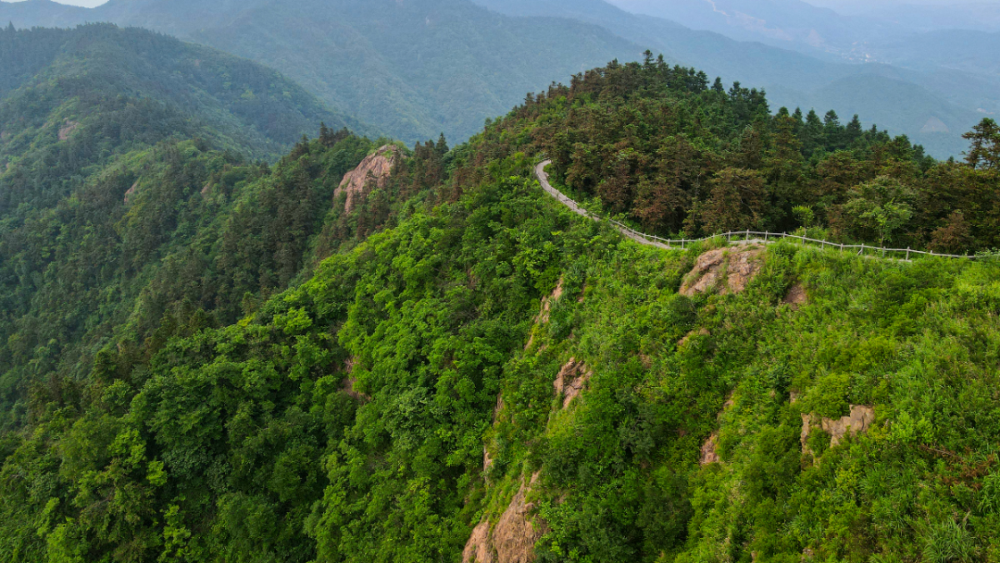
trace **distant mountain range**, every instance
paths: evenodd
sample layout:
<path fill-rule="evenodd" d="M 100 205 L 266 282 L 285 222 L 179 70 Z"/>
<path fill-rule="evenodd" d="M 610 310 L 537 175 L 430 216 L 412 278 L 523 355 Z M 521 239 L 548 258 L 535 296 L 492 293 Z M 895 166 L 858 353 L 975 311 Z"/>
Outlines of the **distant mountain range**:
<path fill-rule="evenodd" d="M 711 76 L 720 76 L 728 82 L 739 80 L 745 85 L 766 89 L 774 111 L 780 106 L 814 108 L 821 114 L 832 108 L 845 118 L 857 113 L 868 126 L 874 124 L 895 134 L 906 134 L 940 158 L 960 154 L 967 147 L 961 135 L 988 113 L 1000 110 L 1000 81 L 982 74 L 973 74 L 963 67 L 946 68 L 938 65 L 910 68 L 879 64 L 855 64 L 836 57 L 782 49 L 754 41 L 740 41 L 709 31 L 697 31 L 665 19 L 626 12 L 602 0 L 473 0 L 480 4 L 512 16 L 567 17 L 603 26 L 620 36 L 668 55 L 670 59 L 705 70 Z M 785 20 L 795 20 L 794 16 L 839 19 L 835 13 L 793 0 L 746 2 L 746 5 L 779 14 L 786 6 Z M 621 4 L 657 6 L 662 13 L 681 17 L 695 13 L 708 4 L 700 0 L 615 0 Z M 830 23 L 846 33 L 848 18 L 840 18 L 841 24 Z M 899 45 L 894 52 L 905 50 L 906 45 Z"/>
<path fill-rule="evenodd" d="M 94 24 L 75 30 L 37 29 L 24 33 L 4 32 L 0 44 L 0 166 L 9 154 L 21 154 L 30 145 L 37 144 L 59 129 L 85 129 L 92 122 L 105 129 L 98 137 L 104 136 L 108 119 L 118 122 L 106 148 L 138 140 L 149 144 L 173 135 L 196 136 L 215 141 L 215 146 L 236 149 L 252 156 L 265 157 L 283 152 L 304 134 L 315 134 L 320 121 L 335 129 L 347 127 L 367 133 L 368 127 L 330 110 L 306 90 L 267 67 L 204 46 L 192 44 L 141 29 L 122 29 L 106 24 Z"/>
<path fill-rule="evenodd" d="M 638 59 L 643 49 L 599 27 L 568 20 L 543 21 L 506 17 L 486 10 L 465 0 L 418 0 L 403 2 L 392 0 L 222 0 L 208 3 L 200 0 L 114 0 L 94 10 L 59 5 L 47 0 L 30 0 L 21 4 L 0 4 L 0 21 L 13 21 L 17 26 L 68 25 L 84 21 L 107 21 L 125 25 L 145 27 L 202 43 L 266 64 L 290 76 L 330 104 L 398 138 L 411 142 L 437 137 L 442 131 L 454 139 L 466 139 L 481 129 L 484 119 L 505 113 L 531 91 L 616 58 Z"/>
<path fill-rule="evenodd" d="M 814 108 L 822 114 L 832 108 L 846 118 L 857 112 L 867 125 L 875 124 L 895 134 L 907 134 L 939 158 L 958 154 L 967 146 L 960 136 L 985 115 L 1000 111 L 1000 78 L 974 69 L 989 68 L 990 51 L 980 51 L 975 60 L 951 56 L 962 48 L 962 41 L 942 35 L 934 40 L 950 48 L 910 58 L 924 44 L 919 37 L 901 36 L 894 42 L 857 52 L 857 58 L 874 57 L 894 64 L 851 64 L 848 46 L 890 25 L 870 19 L 844 16 L 794 0 L 612 0 L 633 14 L 602 0 L 259 0 L 205 2 L 190 0 L 113 0 L 97 9 L 74 8 L 43 0 L 30 0 L 16 4 L 0 3 L 0 21 L 13 21 L 16 26 L 66 26 L 85 21 L 103 21 L 150 28 L 246 57 L 281 71 L 335 108 L 407 143 L 435 137 L 442 131 L 452 140 L 464 140 L 478 131 L 484 119 L 500 115 L 527 94 L 612 59 L 637 60 L 646 48 L 665 55 L 669 61 L 705 70 L 710 76 L 767 90 L 774 106 Z M 994 37 L 983 32 L 981 41 L 990 46 Z"/>

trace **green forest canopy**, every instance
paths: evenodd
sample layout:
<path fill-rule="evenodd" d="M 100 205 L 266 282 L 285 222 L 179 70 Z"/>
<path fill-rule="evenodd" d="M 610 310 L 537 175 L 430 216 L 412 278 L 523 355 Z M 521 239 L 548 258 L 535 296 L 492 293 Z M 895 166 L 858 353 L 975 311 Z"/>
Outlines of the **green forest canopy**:
<path fill-rule="evenodd" d="M 681 295 L 679 289 L 702 249 L 668 252 L 636 246 L 605 226 L 576 217 L 538 190 L 530 166 L 545 153 L 567 189 L 656 232 L 711 232 L 717 228 L 825 229 L 833 237 L 986 249 L 995 237 L 998 133 L 988 120 L 972 133 L 968 162 L 935 163 L 904 138 L 783 111 L 772 117 L 762 93 L 712 84 L 702 73 L 650 61 L 593 70 L 528 101 L 460 148 L 427 142 L 408 152 L 390 184 L 372 189 L 350 215 L 331 196 L 341 176 L 378 144 L 328 129 L 269 168 L 192 141 L 168 141 L 127 154 L 52 205 L 11 225 L 0 252 L 42 262 L 3 270 L 5 299 L 23 313 L 3 319 L 8 343 L 30 343 L 3 353 L 13 401 L 19 384 L 29 393 L 0 443 L 0 555 L 11 561 L 457 562 L 473 528 L 484 519 L 495 523 L 523 482 L 538 472 L 529 497 L 546 531 L 534 549 L 540 561 L 1000 561 L 997 358 L 998 262 L 879 261 L 776 244 L 764 252 L 759 273 L 742 292 Z M 802 414 L 839 419 L 856 404 L 874 408 L 873 429 L 831 447 L 820 430 L 802 447 Z M 573 359 L 593 370 L 585 392 L 568 406 L 552 392 L 557 373 Z M 876 209 L 911 213 L 889 233 L 853 222 Z M 720 463 L 700 465 L 701 448 L 714 434 Z M 797 309 L 782 302 L 796 285 L 809 296 Z M 58 347 L 76 344 L 95 353 L 64 355 Z M 58 319 L 70 302 L 86 309 Z"/>

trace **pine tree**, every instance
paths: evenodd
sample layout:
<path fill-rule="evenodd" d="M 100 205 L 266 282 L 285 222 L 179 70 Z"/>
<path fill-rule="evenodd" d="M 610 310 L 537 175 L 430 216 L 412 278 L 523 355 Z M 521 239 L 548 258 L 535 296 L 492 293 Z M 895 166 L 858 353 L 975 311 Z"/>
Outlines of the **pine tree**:
<path fill-rule="evenodd" d="M 850 123 L 846 126 L 844 143 L 849 147 L 864 135 L 863 128 L 858 115 L 856 113 Z"/>
<path fill-rule="evenodd" d="M 843 128 L 840 123 L 839 117 L 835 111 L 831 110 L 824 117 L 824 135 L 827 147 L 833 150 L 844 148 L 843 143 Z"/>
<path fill-rule="evenodd" d="M 329 147 L 332 146 L 332 133 L 325 123 L 326 122 L 321 122 L 319 138 L 321 143 L 325 146 Z"/>
<path fill-rule="evenodd" d="M 805 125 L 800 134 L 802 139 L 803 149 L 807 156 L 811 156 L 815 151 L 823 146 L 824 142 L 824 126 L 815 110 L 810 110 L 806 118 Z"/>
<path fill-rule="evenodd" d="M 966 153 L 966 162 L 975 169 L 1000 170 L 1000 127 L 993 119 L 985 118 L 980 124 L 974 127 L 973 131 L 962 135 L 964 139 L 971 141 L 970 151 Z"/>
<path fill-rule="evenodd" d="M 450 150 L 445 137 L 444 133 L 442 132 L 436 145 L 435 149 L 438 154 L 443 156 L 445 154 Z"/>

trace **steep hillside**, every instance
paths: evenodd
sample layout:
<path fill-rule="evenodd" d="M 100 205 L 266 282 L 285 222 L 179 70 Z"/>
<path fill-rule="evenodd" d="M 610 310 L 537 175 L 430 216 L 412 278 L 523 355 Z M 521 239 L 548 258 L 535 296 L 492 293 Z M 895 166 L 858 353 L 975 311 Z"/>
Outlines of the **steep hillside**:
<path fill-rule="evenodd" d="M 713 561 L 997 561 L 1000 538 L 996 351 L 1000 345 L 1000 265 L 992 252 L 979 260 L 903 262 L 796 247 L 710 244 L 669 251 L 636 246 L 602 223 L 581 218 L 541 191 L 531 169 L 544 152 L 555 161 L 554 175 L 585 196 L 595 179 L 599 197 L 638 193 L 659 206 L 644 215 L 663 225 L 685 213 L 717 221 L 771 220 L 782 199 L 813 191 L 835 211 L 870 203 L 856 217 L 904 209 L 906 201 L 877 199 L 935 179 L 939 201 L 961 206 L 968 196 L 996 202 L 1000 133 L 985 122 L 969 164 L 935 165 L 902 139 L 828 123 L 819 137 L 789 114 L 771 117 L 759 92 L 714 90 L 698 72 L 654 62 L 608 66 L 535 97 L 456 150 L 428 142 L 412 154 L 382 146 L 338 184 L 328 161 L 357 138 L 302 143 L 276 167 L 267 185 L 325 170 L 314 188 L 339 191 L 333 214 L 311 247 L 327 258 L 287 290 L 263 302 L 250 298 L 235 324 L 166 321 L 147 340 L 128 329 L 108 337 L 85 379 L 55 378 L 33 389 L 28 427 L 0 439 L 0 549 L 12 561 L 479 562 L 576 561 L 674 563 Z M 253 244 L 286 229 L 264 223 L 256 235 L 223 238 Z M 229 190 L 214 183 L 183 207 L 193 209 Z M 187 274 L 185 292 L 216 285 Z M 971 207 L 982 226 L 1000 215 Z M 862 229 L 842 236 L 885 237 L 887 233 Z M 262 254 L 252 246 L 219 257 Z M 288 216 L 279 210 L 259 215 L 257 221 Z M 784 220 L 813 222 L 802 210 Z"/>
<path fill-rule="evenodd" d="M 0 48 L 6 64 L 0 67 L 0 427 L 23 425 L 32 387 L 43 381 L 85 379 L 94 357 L 112 335 L 126 332 L 142 339 L 156 331 L 165 318 L 180 324 L 233 322 L 244 304 L 286 287 L 310 260 L 306 257 L 324 227 L 333 194 L 343 175 L 375 148 L 371 142 L 324 128 L 324 156 L 309 162 L 280 164 L 275 171 L 249 160 L 283 151 L 326 119 L 335 124 L 338 118 L 302 89 L 257 64 L 146 31 L 95 24 L 74 30 L 0 31 Z M 332 248 L 341 237 L 329 234 L 326 245 Z M 299 145 L 296 161 L 310 146 Z"/>

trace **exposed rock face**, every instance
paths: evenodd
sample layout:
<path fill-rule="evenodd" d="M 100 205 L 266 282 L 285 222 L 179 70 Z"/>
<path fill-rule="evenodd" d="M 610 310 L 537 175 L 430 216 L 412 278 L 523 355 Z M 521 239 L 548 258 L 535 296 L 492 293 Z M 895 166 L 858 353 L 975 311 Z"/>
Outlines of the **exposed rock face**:
<path fill-rule="evenodd" d="M 547 323 L 550 319 L 552 305 L 561 298 L 564 292 L 563 282 L 563 278 L 560 278 L 556 287 L 551 295 L 542 299 L 541 309 L 535 320 L 536 324 L 542 324 Z M 528 350 L 534 342 L 534 334 L 532 334 L 524 349 Z"/>
<path fill-rule="evenodd" d="M 534 505 L 526 502 L 527 495 L 540 474 L 536 473 L 528 483 L 524 483 L 491 531 L 489 521 L 481 522 L 474 530 L 463 552 L 463 563 L 531 563 L 535 560 L 534 545 L 545 534 L 547 527 L 539 518 L 532 518 L 532 513 L 535 509 Z"/>
<path fill-rule="evenodd" d="M 126 205 L 129 204 L 131 197 L 136 193 L 139 183 L 137 180 L 126 192 L 124 196 L 124 202 Z"/>
<path fill-rule="evenodd" d="M 707 252 L 699 257 L 693 270 L 687 276 L 679 293 L 690 297 L 717 288 L 721 294 L 742 292 L 749 283 L 760 271 L 763 265 L 764 250 L 757 247 L 740 249 L 718 249 Z"/>
<path fill-rule="evenodd" d="M 717 453 L 717 449 L 719 436 L 719 432 L 717 431 L 712 433 L 708 440 L 702 445 L 701 452 L 700 465 L 704 466 L 715 463 L 720 463 L 721 459 Z M 718 414 L 717 418 L 721 420 L 722 416 L 735 405 L 735 397 L 734 393 L 730 393 L 725 402 L 722 409 Z"/>
<path fill-rule="evenodd" d="M 472 534 L 463 551 L 463 563 L 494 563 L 495 560 L 491 543 L 490 528 L 490 523 L 487 521 L 483 521 L 474 529 Z"/>
<path fill-rule="evenodd" d="M 563 409 L 567 408 L 571 403 L 582 391 L 592 376 L 592 372 L 581 362 L 577 362 L 573 357 L 567 364 L 563 366 L 554 382 L 554 386 L 557 397 L 562 397 L 563 401 Z"/>
<path fill-rule="evenodd" d="M 563 278 L 560 278 L 556 287 L 551 295 L 547 298 L 543 298 L 541 310 L 536 322 L 542 324 L 549 321 L 552 305 L 561 298 L 564 292 Z"/>
<path fill-rule="evenodd" d="M 79 123 L 74 121 L 66 120 L 64 124 L 60 129 L 58 135 L 59 140 L 63 141 L 67 140 L 70 136 L 78 127 Z"/>
<path fill-rule="evenodd" d="M 802 306 L 808 303 L 808 296 L 804 287 L 800 284 L 795 284 L 789 291 L 782 303 L 789 305 L 792 310 L 797 310 Z"/>
<path fill-rule="evenodd" d="M 700 465 L 704 466 L 715 463 L 719 463 L 721 461 L 716 452 L 718 436 L 718 432 L 714 432 L 702 447 L 701 452 Z"/>
<path fill-rule="evenodd" d="M 495 426 L 504 407 L 503 393 L 502 392 L 498 395 L 496 404 L 493 412 L 492 423 Z M 485 473 L 493 466 L 494 460 L 489 450 L 489 444 L 484 444 L 483 467 L 483 472 Z"/>
<path fill-rule="evenodd" d="M 750 281 L 752 281 L 760 271 L 763 265 L 763 260 L 764 250 L 753 248 L 738 252 L 734 255 L 730 253 L 730 259 L 728 267 L 728 289 L 734 293 L 738 293 L 742 292 Z"/>
<path fill-rule="evenodd" d="M 716 286 L 721 276 L 725 261 L 726 249 L 717 249 L 699 256 L 694 269 L 688 275 L 680 290 L 681 294 L 689 297 L 707 291 Z"/>
<path fill-rule="evenodd" d="M 348 373 L 348 377 L 344 381 L 342 389 L 347 395 L 359 402 L 371 402 L 371 397 L 357 390 L 357 379 L 352 374 L 354 368 L 358 358 L 352 357 L 345 362 L 345 369 Z"/>
<path fill-rule="evenodd" d="M 808 442 L 812 429 L 818 424 L 822 430 L 831 436 L 831 447 L 838 445 L 849 432 L 852 437 L 867 432 L 875 419 L 875 415 L 873 407 L 861 405 L 851 405 L 851 414 L 836 420 L 827 418 L 817 419 L 817 415 L 807 414 L 802 414 L 803 426 L 800 438 L 803 452 L 812 455 L 812 451 L 808 446 Z"/>
<path fill-rule="evenodd" d="M 685 346 L 690 341 L 692 337 L 696 336 L 711 336 L 711 332 L 706 328 L 702 328 L 697 330 L 693 330 L 680 340 L 677 344 L 678 348 Z"/>
<path fill-rule="evenodd" d="M 350 212 L 355 208 L 370 187 L 384 188 L 392 174 L 393 169 L 398 163 L 401 158 L 400 149 L 393 145 L 386 145 L 364 159 L 357 168 L 345 175 L 340 185 L 334 192 L 334 201 L 342 194 L 347 194 L 347 199 L 345 205 L 345 212 Z"/>

